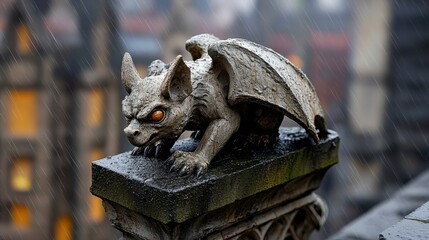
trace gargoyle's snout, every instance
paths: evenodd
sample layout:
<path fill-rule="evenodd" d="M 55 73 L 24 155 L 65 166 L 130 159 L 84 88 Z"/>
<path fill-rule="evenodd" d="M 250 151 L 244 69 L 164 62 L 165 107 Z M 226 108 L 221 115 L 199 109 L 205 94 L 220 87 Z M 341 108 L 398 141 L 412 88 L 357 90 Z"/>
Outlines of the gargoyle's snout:
<path fill-rule="evenodd" d="M 125 133 L 129 141 L 134 145 L 140 145 L 144 143 L 145 139 L 145 137 L 140 128 L 140 125 L 137 120 L 133 119 L 130 123 L 124 130 Z"/>
<path fill-rule="evenodd" d="M 139 136 L 141 133 L 141 131 L 140 130 L 132 129 L 128 127 L 124 129 L 124 131 L 128 138 L 131 138 Z"/>

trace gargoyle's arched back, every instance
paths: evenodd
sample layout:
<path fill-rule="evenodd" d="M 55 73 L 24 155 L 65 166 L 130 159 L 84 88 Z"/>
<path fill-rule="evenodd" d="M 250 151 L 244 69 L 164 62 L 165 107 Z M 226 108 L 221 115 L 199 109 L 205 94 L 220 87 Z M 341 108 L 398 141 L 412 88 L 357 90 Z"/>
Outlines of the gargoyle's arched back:
<path fill-rule="evenodd" d="M 287 59 L 270 49 L 252 42 L 241 39 L 235 39 L 221 40 L 209 34 L 204 34 L 193 37 L 186 42 L 186 48 L 192 55 L 194 60 L 210 56 L 213 62 L 214 69 L 221 69 L 227 72 L 229 79 L 228 103 L 233 106 L 242 103 L 249 103 L 251 102 L 275 109 L 295 121 L 307 130 L 307 131 L 316 142 L 319 142 L 319 137 L 316 129 L 320 130 L 320 136 L 326 136 L 327 130 L 323 116 L 323 111 L 313 86 L 304 73 Z"/>

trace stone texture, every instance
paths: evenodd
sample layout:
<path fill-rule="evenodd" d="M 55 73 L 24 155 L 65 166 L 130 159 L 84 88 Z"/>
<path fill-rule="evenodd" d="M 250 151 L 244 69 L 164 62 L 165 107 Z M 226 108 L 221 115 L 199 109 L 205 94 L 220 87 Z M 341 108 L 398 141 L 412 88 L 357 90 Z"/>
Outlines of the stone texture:
<path fill-rule="evenodd" d="M 92 193 L 108 201 L 113 202 L 142 215 L 155 219 L 163 224 L 180 223 L 223 207 L 239 200 L 245 200 L 251 196 L 268 199 L 274 197 L 274 193 L 286 195 L 280 201 L 291 200 L 309 193 L 318 187 L 323 176 L 327 169 L 337 162 L 339 139 L 335 132 L 330 131 L 328 138 L 315 145 L 300 128 L 289 129 L 281 128 L 279 140 L 274 149 L 268 149 L 264 152 L 257 152 L 247 149 L 235 149 L 227 153 L 221 152 L 210 167 L 207 173 L 200 178 L 193 176 L 180 176 L 175 173 L 168 173 L 168 168 L 162 161 L 141 156 L 131 156 L 129 152 L 93 162 L 93 180 L 91 189 Z M 188 151 L 193 149 L 197 144 L 196 140 L 189 139 L 178 142 L 173 148 Z M 256 206 L 250 201 L 247 206 L 243 203 L 242 208 L 249 214 L 264 209 L 267 205 Z M 270 189 L 275 192 L 267 193 Z"/>
<path fill-rule="evenodd" d="M 403 220 L 391 227 L 383 231 L 380 235 L 380 239 L 388 240 L 403 239 L 411 239 L 416 240 L 425 239 L 429 239 L 429 202 L 428 202 L 422 206 L 415 211 L 408 215 Z"/>
<path fill-rule="evenodd" d="M 413 220 L 418 221 L 425 223 L 429 223 L 429 202 L 427 202 L 424 204 L 419 208 L 415 211 L 405 217 L 405 219 Z M 428 235 L 429 237 L 429 234 Z"/>
<path fill-rule="evenodd" d="M 386 240 L 418 240 L 429 239 L 429 224 L 411 220 L 405 219 L 386 230 L 381 233 L 379 239 Z"/>

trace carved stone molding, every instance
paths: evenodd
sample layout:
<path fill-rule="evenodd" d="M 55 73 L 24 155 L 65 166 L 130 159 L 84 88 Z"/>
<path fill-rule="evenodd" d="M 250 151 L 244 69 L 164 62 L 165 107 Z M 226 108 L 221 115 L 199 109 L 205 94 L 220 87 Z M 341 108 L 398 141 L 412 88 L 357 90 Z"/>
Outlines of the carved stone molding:
<path fill-rule="evenodd" d="M 114 203 L 107 201 L 103 202 L 108 217 L 114 226 L 124 232 L 123 240 L 128 239 L 187 239 L 197 239 L 202 238 L 210 240 L 224 239 L 235 240 L 292 239 L 290 240 L 304 239 L 308 239 L 312 231 L 319 228 L 325 221 L 327 216 L 328 210 L 323 200 L 315 194 L 310 195 L 288 203 L 284 203 L 279 206 L 273 208 L 250 216 L 229 225 L 225 221 L 225 228 L 217 229 L 204 237 L 197 231 L 191 230 L 197 226 L 206 226 L 211 225 L 216 226 L 216 223 L 206 222 L 201 225 L 201 219 L 197 218 L 183 224 L 171 225 L 164 224 L 156 220 L 131 211 Z"/>
<path fill-rule="evenodd" d="M 295 240 L 308 238 L 313 230 L 318 229 L 322 226 L 326 219 L 328 212 L 327 206 L 323 200 L 315 194 L 312 194 L 308 196 L 287 204 L 280 206 L 258 215 L 248 220 L 243 221 L 231 227 L 224 230 L 220 233 L 208 237 L 208 239 L 248 240 L 261 240 L 265 239 L 269 240 L 273 239 L 291 239 Z"/>

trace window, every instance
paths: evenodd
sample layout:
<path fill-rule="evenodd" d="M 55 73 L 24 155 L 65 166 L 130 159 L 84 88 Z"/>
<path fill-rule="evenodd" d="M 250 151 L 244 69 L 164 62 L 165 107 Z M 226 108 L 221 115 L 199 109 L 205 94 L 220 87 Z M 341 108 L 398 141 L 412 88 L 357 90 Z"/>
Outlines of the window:
<path fill-rule="evenodd" d="M 30 226 L 31 218 L 30 209 L 29 211 L 28 207 L 23 204 L 11 204 L 10 209 L 11 222 L 14 226 L 22 228 L 26 228 Z"/>
<path fill-rule="evenodd" d="M 26 158 L 19 158 L 14 160 L 10 170 L 10 184 L 11 188 L 15 191 L 19 191 L 23 192 L 28 191 L 31 189 L 32 185 L 32 172 L 30 160 Z"/>
<path fill-rule="evenodd" d="M 25 90 L 9 90 L 8 94 L 7 105 L 7 128 L 10 134 L 15 135 L 24 135 L 28 136 L 35 135 L 37 131 L 37 122 L 38 117 L 37 104 L 37 94 L 35 90 L 31 89 Z"/>
<path fill-rule="evenodd" d="M 99 221 L 103 220 L 104 216 L 104 209 L 102 205 L 102 200 L 96 196 L 90 195 L 89 198 L 89 215 L 91 220 L 95 222 L 99 222 Z"/>
<path fill-rule="evenodd" d="M 101 221 L 104 217 L 104 209 L 102 205 L 102 201 L 101 199 L 90 194 L 89 197 L 88 201 L 89 205 L 89 216 L 92 221 L 97 222 Z M 103 151 L 99 148 L 95 148 L 90 151 L 89 156 L 89 162 L 100 159 L 103 157 Z"/>
<path fill-rule="evenodd" d="M 102 112 L 103 108 L 103 94 L 102 89 L 94 89 L 87 93 L 87 101 L 88 105 L 86 117 L 86 121 L 89 126 L 94 127 L 98 126 L 101 123 L 103 116 Z"/>
<path fill-rule="evenodd" d="M 72 221 L 70 217 L 71 216 L 64 215 L 60 215 L 57 219 L 55 225 L 54 239 L 57 240 L 71 240 L 72 238 Z"/>
<path fill-rule="evenodd" d="M 16 40 L 17 46 L 16 44 L 16 49 L 19 54 L 28 54 L 30 51 L 31 43 L 30 34 L 28 28 L 24 23 L 21 23 L 17 26 L 16 31 Z"/>

